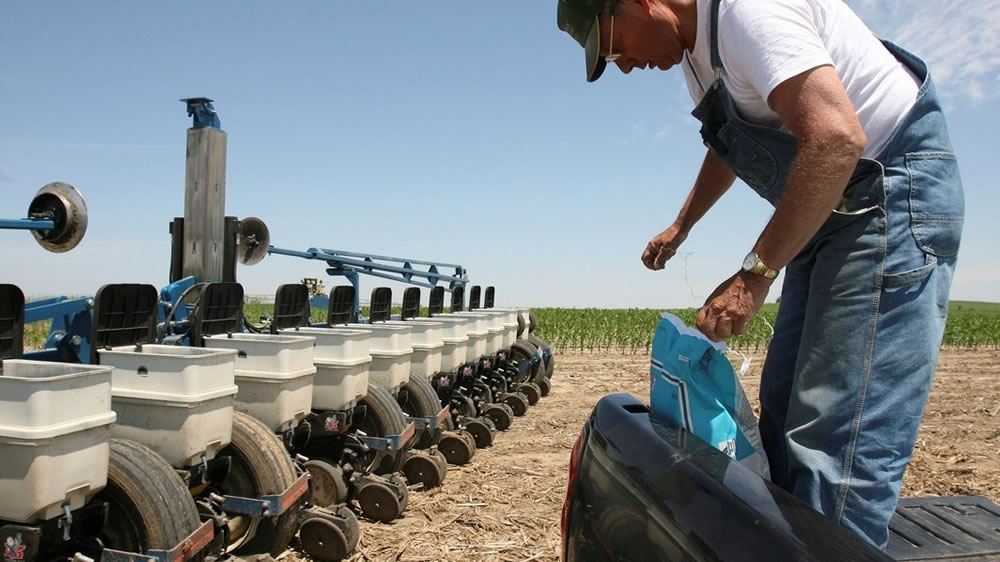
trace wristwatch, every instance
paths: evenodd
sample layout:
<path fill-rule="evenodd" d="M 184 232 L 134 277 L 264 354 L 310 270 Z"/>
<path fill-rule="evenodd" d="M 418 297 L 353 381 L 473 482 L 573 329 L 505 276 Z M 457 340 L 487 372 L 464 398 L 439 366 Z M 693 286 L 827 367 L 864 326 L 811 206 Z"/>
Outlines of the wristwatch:
<path fill-rule="evenodd" d="M 766 265 L 760 258 L 756 252 L 750 251 L 743 260 L 742 270 L 747 272 L 761 275 L 768 279 L 774 279 L 778 276 L 778 271 Z"/>

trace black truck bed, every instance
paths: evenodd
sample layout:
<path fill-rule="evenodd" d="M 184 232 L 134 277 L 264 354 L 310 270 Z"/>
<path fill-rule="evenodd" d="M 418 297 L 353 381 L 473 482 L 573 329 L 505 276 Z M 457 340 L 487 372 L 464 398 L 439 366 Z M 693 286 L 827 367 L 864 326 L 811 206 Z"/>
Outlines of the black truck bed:
<path fill-rule="evenodd" d="M 653 416 L 645 405 L 629 394 L 612 394 L 600 399 L 575 448 L 563 524 L 564 554 L 567 561 L 759 560 L 874 561 L 1000 561 L 1000 507 L 981 497 L 908 498 L 901 501 L 890 527 L 890 542 L 886 553 L 873 548 L 851 532 L 819 514 L 783 490 L 764 480 L 697 438 Z"/>
<path fill-rule="evenodd" d="M 967 561 L 1000 560 L 1000 508 L 983 497 L 960 496 L 944 497 L 906 498 L 902 500 L 890 525 L 890 541 L 887 553 L 898 561 L 923 561 L 934 560 Z"/>

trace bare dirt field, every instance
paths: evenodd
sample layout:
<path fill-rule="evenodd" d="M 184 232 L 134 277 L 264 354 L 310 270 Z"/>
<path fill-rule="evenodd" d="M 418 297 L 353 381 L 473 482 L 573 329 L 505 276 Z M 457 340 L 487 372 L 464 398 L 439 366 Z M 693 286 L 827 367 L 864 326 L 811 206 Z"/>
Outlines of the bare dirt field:
<path fill-rule="evenodd" d="M 611 355 L 559 353 L 551 393 L 506 431 L 499 434 L 492 449 L 479 450 L 470 465 L 449 468 L 445 486 L 432 492 L 414 491 L 405 518 L 390 524 L 362 523 L 362 539 L 352 561 L 373 560 L 422 561 L 556 561 L 560 553 L 559 519 L 566 483 L 568 458 L 578 432 L 596 401 L 607 392 L 632 392 L 644 400 L 648 398 L 648 357 L 641 355 Z M 982 495 L 1000 503 L 1000 350 L 961 351 L 944 350 L 941 359 L 916 450 L 903 486 L 903 495 Z M 755 401 L 763 355 L 757 355 L 750 372 L 743 380 L 748 397 Z M 298 558 L 304 555 L 290 550 L 283 558 Z"/>

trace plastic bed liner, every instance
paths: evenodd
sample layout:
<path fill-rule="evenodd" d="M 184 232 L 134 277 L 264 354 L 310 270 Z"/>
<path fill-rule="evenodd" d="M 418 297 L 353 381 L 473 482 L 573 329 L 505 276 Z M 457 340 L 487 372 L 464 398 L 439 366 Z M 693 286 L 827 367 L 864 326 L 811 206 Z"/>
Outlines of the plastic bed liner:
<path fill-rule="evenodd" d="M 890 525 L 890 536 L 887 554 L 900 561 L 947 560 L 951 561 L 1000 560 L 1000 507 L 982 497 L 966 496 L 950 497 L 902 498 Z"/>

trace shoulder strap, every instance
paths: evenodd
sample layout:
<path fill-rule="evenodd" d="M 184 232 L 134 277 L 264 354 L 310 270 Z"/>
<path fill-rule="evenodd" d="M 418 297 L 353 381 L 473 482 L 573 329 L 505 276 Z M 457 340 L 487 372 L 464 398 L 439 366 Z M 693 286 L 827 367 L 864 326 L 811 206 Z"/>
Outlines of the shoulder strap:
<path fill-rule="evenodd" d="M 717 80 L 721 75 L 722 69 L 722 64 L 718 46 L 718 16 L 721 0 L 712 0 L 710 30 L 710 40 L 711 64 L 715 72 Z"/>

